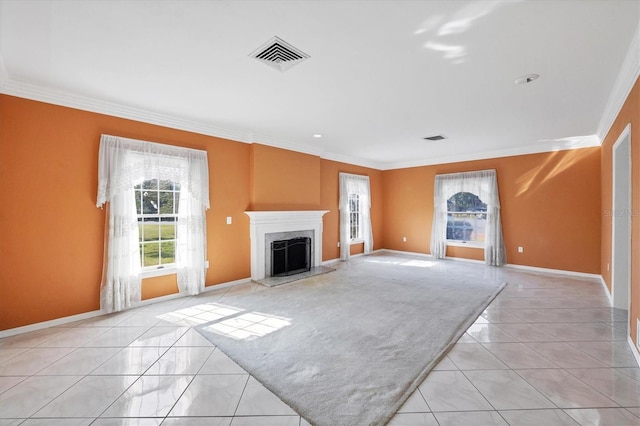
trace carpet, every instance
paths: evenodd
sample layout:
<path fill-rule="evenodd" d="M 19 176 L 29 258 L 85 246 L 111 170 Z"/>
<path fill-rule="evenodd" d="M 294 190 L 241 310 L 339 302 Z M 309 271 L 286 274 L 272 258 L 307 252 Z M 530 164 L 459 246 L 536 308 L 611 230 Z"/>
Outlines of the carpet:
<path fill-rule="evenodd" d="M 314 426 L 385 425 L 446 352 L 475 320 L 505 285 L 472 274 L 456 275 L 439 268 L 436 261 L 404 258 L 391 255 L 371 255 L 340 264 L 334 272 L 243 295 L 224 297 L 217 303 L 223 313 L 220 318 L 196 327 L 199 332 Z"/>

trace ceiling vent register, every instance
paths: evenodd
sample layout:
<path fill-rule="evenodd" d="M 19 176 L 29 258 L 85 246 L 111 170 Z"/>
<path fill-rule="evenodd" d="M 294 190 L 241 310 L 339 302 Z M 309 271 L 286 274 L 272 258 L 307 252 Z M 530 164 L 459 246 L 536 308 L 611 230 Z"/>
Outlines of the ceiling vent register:
<path fill-rule="evenodd" d="M 311 57 L 307 54 L 276 36 L 255 50 L 250 56 L 262 62 L 263 63 L 283 72 Z"/>

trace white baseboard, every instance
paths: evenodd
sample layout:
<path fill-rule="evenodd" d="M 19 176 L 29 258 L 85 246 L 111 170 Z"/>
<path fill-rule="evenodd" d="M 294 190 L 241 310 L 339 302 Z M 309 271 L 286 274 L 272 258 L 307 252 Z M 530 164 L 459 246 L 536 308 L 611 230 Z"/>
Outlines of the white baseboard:
<path fill-rule="evenodd" d="M 202 292 L 206 292 L 213 291 L 234 286 L 237 285 L 244 284 L 248 283 L 252 281 L 250 277 L 246 278 L 232 281 L 224 283 L 212 285 L 210 286 L 206 286 Z"/>
<path fill-rule="evenodd" d="M 416 252 L 404 251 L 388 249 L 379 249 L 381 250 L 377 250 L 377 252 L 387 252 L 397 254 L 414 256 L 425 257 L 433 258 L 434 257 L 430 254 Z"/>
<path fill-rule="evenodd" d="M 595 274 L 564 270 L 536 267 L 526 265 L 508 264 L 503 266 L 506 267 L 526 270 L 545 273 L 564 275 L 601 280 L 603 277 L 599 274 Z"/>
<path fill-rule="evenodd" d="M 603 277 L 604 276 L 600 276 L 600 281 L 603 288 L 610 304 L 612 307 L 613 305 L 613 303 L 612 296 L 609 290 Z"/>
<path fill-rule="evenodd" d="M 381 252 L 388 251 L 385 249 L 376 249 L 378 250 L 374 250 L 367 254 L 363 253 L 356 254 L 352 255 L 350 255 L 350 259 L 373 254 Z M 342 261 L 339 257 L 334 259 L 326 260 L 321 263 L 322 266 L 331 266 L 331 265 Z"/>
<path fill-rule="evenodd" d="M 637 364 L 640 366 L 640 353 L 638 349 L 631 338 L 631 336 L 627 336 L 627 341 L 634 356 Z"/>
<path fill-rule="evenodd" d="M 65 324 L 88 319 L 103 315 L 106 313 L 101 310 L 97 310 L 79 314 L 73 315 L 28 325 L 0 331 L 0 338 L 3 338 L 47 328 L 61 326 Z"/>
<path fill-rule="evenodd" d="M 99 310 L 88 312 L 55 319 L 0 331 L 0 339 L 7 337 L 39 330 L 47 328 L 60 326 L 74 322 L 92 318 L 106 314 L 106 312 Z M 168 295 L 144 300 L 129 308 L 133 309 L 154 304 L 188 296 L 178 293 Z M 247 278 L 209 286 L 205 287 L 201 293 L 222 289 L 245 283 L 251 282 L 251 278 Z"/>

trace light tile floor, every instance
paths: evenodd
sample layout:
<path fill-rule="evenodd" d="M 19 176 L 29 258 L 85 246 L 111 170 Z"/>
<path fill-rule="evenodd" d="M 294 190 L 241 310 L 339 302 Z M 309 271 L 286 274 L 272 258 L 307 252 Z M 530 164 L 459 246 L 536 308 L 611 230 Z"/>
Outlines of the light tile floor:
<path fill-rule="evenodd" d="M 509 283 L 401 408 L 389 425 L 640 425 L 640 370 L 627 343 L 627 312 L 611 308 L 598 280 L 532 272 L 509 268 L 493 268 L 466 262 L 428 260 L 432 267 L 502 280 Z M 270 290 L 262 286 L 250 283 L 203 293 L 199 296 L 170 300 L 124 312 L 10 337 L 0 340 L 0 425 L 113 425 L 302 426 L 308 423 L 189 326 L 215 319 L 196 308 L 203 303 L 224 300 L 226 295 Z M 408 265 L 417 265 L 425 259 L 385 254 L 394 264 L 408 259 Z M 354 267 L 368 259 L 362 256 L 340 267 Z"/>

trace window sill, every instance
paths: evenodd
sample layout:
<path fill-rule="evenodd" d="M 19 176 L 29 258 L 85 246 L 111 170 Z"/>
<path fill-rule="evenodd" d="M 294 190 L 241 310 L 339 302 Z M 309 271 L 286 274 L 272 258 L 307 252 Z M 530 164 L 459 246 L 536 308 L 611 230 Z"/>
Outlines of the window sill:
<path fill-rule="evenodd" d="M 353 245 L 360 244 L 364 243 L 364 240 L 362 239 L 355 239 L 350 241 L 350 245 Z"/>
<path fill-rule="evenodd" d="M 143 269 L 141 273 L 141 277 L 142 279 L 155 277 L 176 274 L 177 272 L 177 267 L 173 266 L 168 267 L 164 268 L 157 269 L 159 268 L 149 269 Z"/>
<path fill-rule="evenodd" d="M 447 246 L 458 247 L 472 248 L 479 249 L 483 249 L 485 248 L 483 243 L 472 242 L 452 241 L 447 241 L 446 244 Z"/>

